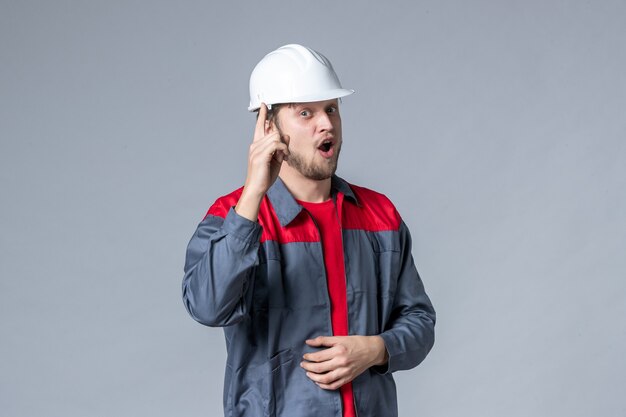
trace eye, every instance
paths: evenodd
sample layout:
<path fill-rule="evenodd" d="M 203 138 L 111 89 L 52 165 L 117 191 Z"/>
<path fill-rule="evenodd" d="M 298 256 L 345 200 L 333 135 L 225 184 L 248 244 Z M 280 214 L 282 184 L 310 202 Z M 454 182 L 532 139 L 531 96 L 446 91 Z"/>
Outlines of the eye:
<path fill-rule="evenodd" d="M 310 114 L 309 110 L 303 110 L 299 112 L 300 116 L 304 117 L 308 117 Z"/>
<path fill-rule="evenodd" d="M 336 113 L 338 110 L 336 106 L 329 106 L 326 110 L 328 114 Z"/>

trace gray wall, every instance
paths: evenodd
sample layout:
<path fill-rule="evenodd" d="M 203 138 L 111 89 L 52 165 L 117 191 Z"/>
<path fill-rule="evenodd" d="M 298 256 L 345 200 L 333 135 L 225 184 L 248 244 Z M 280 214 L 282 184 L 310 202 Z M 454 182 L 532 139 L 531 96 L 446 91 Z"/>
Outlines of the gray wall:
<path fill-rule="evenodd" d="M 243 184 L 247 146 L 252 137 L 253 116 L 247 113 L 247 80 L 254 65 L 267 51 L 293 41 L 315 47 L 331 59 L 345 86 L 358 91 L 342 103 L 345 142 L 339 174 L 353 182 L 384 192 L 395 202 L 413 232 L 416 262 L 439 314 L 437 341 L 432 354 L 417 369 L 397 374 L 402 416 L 626 416 L 626 256 L 626 3 L 622 1 L 509 1 L 331 2 L 143 2 L 1 1 L 0 6 L 0 257 L 0 413 L 4 416 L 221 416 L 221 393 L 225 354 L 222 330 L 205 328 L 189 319 L 179 298 L 186 241 L 214 199 Z"/>

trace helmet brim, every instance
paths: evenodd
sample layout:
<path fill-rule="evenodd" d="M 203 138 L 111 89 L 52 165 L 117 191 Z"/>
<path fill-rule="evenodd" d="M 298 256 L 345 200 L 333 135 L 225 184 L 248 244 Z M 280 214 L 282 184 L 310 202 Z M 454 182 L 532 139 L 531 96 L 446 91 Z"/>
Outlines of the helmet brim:
<path fill-rule="evenodd" d="M 269 98 L 263 101 L 268 107 L 275 104 L 296 103 L 305 103 L 329 100 L 331 99 L 340 98 L 353 94 L 355 91 L 351 89 L 333 89 L 318 93 L 295 97 L 281 97 Z M 253 112 L 258 110 L 261 106 L 261 102 L 250 104 L 247 111 Z"/>

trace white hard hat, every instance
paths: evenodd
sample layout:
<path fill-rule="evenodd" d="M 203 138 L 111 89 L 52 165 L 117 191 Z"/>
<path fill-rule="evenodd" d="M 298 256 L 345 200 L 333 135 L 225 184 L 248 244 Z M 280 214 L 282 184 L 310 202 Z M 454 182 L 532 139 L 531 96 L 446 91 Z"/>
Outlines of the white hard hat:
<path fill-rule="evenodd" d="M 270 109 L 272 104 L 322 101 L 346 96 L 352 94 L 354 90 L 343 89 L 335 72 L 329 60 L 318 52 L 298 44 L 290 44 L 281 47 L 267 54 L 256 66 L 252 72 L 250 79 L 250 100 L 249 111 L 256 111 L 264 102 Z"/>

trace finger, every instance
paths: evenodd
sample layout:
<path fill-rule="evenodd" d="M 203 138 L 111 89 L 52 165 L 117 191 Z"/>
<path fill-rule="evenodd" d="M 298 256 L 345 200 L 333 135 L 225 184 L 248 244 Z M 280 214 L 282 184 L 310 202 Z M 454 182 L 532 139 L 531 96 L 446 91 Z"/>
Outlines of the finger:
<path fill-rule="evenodd" d="M 337 362 L 332 360 L 327 360 L 329 361 L 317 362 L 301 361 L 300 366 L 307 371 L 313 373 L 319 374 L 323 374 L 334 370 L 338 368 L 339 366 Z"/>
<path fill-rule="evenodd" d="M 322 384 L 331 384 L 336 381 L 339 377 L 340 376 L 336 375 L 336 371 L 330 371 L 332 372 L 327 372 L 324 374 L 317 374 L 314 372 L 307 372 L 306 375 L 311 381 L 316 382 Z"/>
<path fill-rule="evenodd" d="M 282 151 L 283 156 L 281 160 L 288 160 L 289 154 L 289 141 L 290 139 L 288 135 L 281 135 L 280 138 L 281 142 L 285 145 L 285 150 Z"/>
<path fill-rule="evenodd" d="M 306 340 L 305 343 L 310 346 L 318 347 L 323 346 L 333 346 L 336 341 L 336 338 L 331 336 L 318 336 L 317 338 L 311 339 Z"/>
<path fill-rule="evenodd" d="M 311 372 L 307 372 L 306 375 L 309 379 L 325 389 L 336 389 L 342 386 L 346 381 L 347 383 L 348 377 L 344 374 L 342 374 L 337 371 L 332 371 L 324 374 L 316 374 Z"/>
<path fill-rule="evenodd" d="M 264 154 L 272 151 L 274 146 L 283 145 L 281 146 L 286 146 L 281 140 L 279 134 L 275 132 L 264 137 L 252 143 L 250 147 L 251 153 L 256 154 Z"/>
<path fill-rule="evenodd" d="M 338 355 L 336 348 L 328 348 L 316 352 L 304 354 L 303 357 L 304 360 L 310 362 L 314 362 L 318 363 L 328 361 L 332 359 Z"/>
<path fill-rule="evenodd" d="M 261 107 L 260 107 L 254 134 L 254 141 L 258 141 L 265 136 L 265 123 L 267 119 L 267 107 L 265 103 L 261 103 Z"/>
<path fill-rule="evenodd" d="M 287 145 L 277 140 L 273 140 L 266 143 L 256 151 L 259 155 L 263 155 L 266 161 L 268 161 L 275 157 L 278 154 L 289 155 L 289 151 Z"/>
<path fill-rule="evenodd" d="M 289 156 L 285 153 L 289 151 L 285 148 L 286 149 L 276 149 L 276 150 L 273 155 L 273 160 L 280 164 L 289 157 Z"/>
<path fill-rule="evenodd" d="M 277 153 L 277 155 L 280 155 L 280 161 L 278 162 L 288 161 L 288 155 L 281 151 L 280 153 Z"/>
<path fill-rule="evenodd" d="M 283 142 L 277 137 L 269 143 L 268 147 L 271 148 L 275 148 L 276 150 L 280 150 L 284 152 L 287 156 L 289 153 L 289 149 L 288 145 Z"/>
<path fill-rule="evenodd" d="M 347 383 L 350 382 L 347 378 L 342 378 L 330 384 L 316 383 L 316 385 L 323 389 L 328 390 L 336 390 L 340 388 Z"/>
<path fill-rule="evenodd" d="M 256 140 L 252 143 L 252 146 L 258 147 L 262 147 L 271 142 L 280 143 L 284 143 L 281 139 L 280 134 L 277 132 L 272 132 Z"/>

